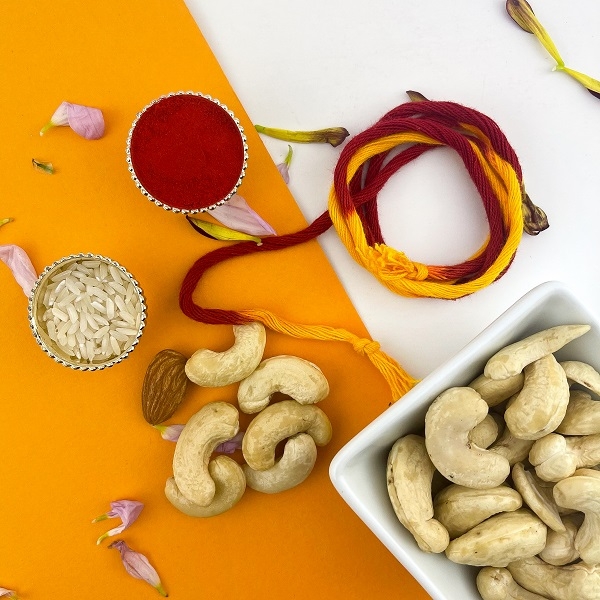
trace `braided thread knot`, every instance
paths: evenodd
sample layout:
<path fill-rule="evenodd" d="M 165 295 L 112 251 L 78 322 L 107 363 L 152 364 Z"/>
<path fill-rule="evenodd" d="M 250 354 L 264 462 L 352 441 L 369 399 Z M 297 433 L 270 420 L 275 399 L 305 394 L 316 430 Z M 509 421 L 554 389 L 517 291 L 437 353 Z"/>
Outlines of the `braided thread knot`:
<path fill-rule="evenodd" d="M 372 355 L 380 350 L 380 344 L 376 341 L 371 340 L 367 339 L 358 339 L 352 342 L 353 349 L 358 353 L 364 355 Z"/>
<path fill-rule="evenodd" d="M 417 281 L 423 281 L 427 279 L 429 275 L 429 271 L 426 265 L 417 262 L 413 262 L 404 252 L 399 251 L 384 244 L 376 244 L 372 247 L 369 247 L 367 261 L 372 272 L 378 272 L 382 279 L 389 279 L 404 278 Z"/>

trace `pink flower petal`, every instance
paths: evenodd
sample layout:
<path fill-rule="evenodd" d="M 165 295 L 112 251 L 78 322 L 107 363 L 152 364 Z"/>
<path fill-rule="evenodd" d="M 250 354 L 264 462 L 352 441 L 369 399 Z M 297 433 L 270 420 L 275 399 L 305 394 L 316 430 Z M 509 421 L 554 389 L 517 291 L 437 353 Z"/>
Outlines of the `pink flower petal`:
<path fill-rule="evenodd" d="M 125 542 L 121 540 L 117 540 L 109 545 L 108 548 L 115 548 L 119 550 L 123 564 L 126 570 L 132 577 L 143 580 L 152 586 L 163 596 L 168 596 L 162 585 L 157 572 L 152 566 L 148 560 L 144 555 L 129 548 Z"/>
<path fill-rule="evenodd" d="M 1 587 L 0 588 L 0 597 L 6 597 L 10 599 L 16 600 L 19 598 L 18 597 L 15 591 Z"/>
<path fill-rule="evenodd" d="M 242 447 L 242 441 L 244 436 L 244 432 L 240 431 L 231 439 L 221 443 L 215 448 L 215 452 L 222 453 L 231 454 Z"/>
<path fill-rule="evenodd" d="M 76 104 L 68 104 L 67 109 L 69 126 L 78 134 L 87 139 L 98 139 L 102 137 L 104 133 L 104 120 L 103 115 L 100 109 L 85 106 Z"/>
<path fill-rule="evenodd" d="M 285 158 L 283 162 L 277 165 L 277 168 L 286 184 L 289 184 L 290 180 L 289 169 L 293 155 L 293 151 L 292 146 L 288 144 L 288 151 Z"/>
<path fill-rule="evenodd" d="M 105 533 L 98 538 L 97 544 L 99 544 L 108 537 L 119 534 L 130 526 L 138 517 L 144 507 L 143 503 L 137 501 L 127 500 L 118 500 L 111 503 L 111 510 L 103 515 L 96 518 L 93 522 L 95 522 L 109 518 L 120 518 L 123 523 Z"/>
<path fill-rule="evenodd" d="M 69 124 L 68 113 L 68 109 L 72 104 L 63 101 L 59 106 L 51 117 L 50 122 L 55 126 L 66 126 Z"/>
<path fill-rule="evenodd" d="M 177 442 L 182 431 L 185 425 L 179 424 L 175 424 L 167 426 L 161 425 L 155 425 L 154 427 L 159 430 L 162 438 L 168 441 Z"/>
<path fill-rule="evenodd" d="M 242 196 L 234 194 L 228 202 L 213 209 L 210 214 L 224 225 L 231 229 L 259 237 L 276 235 L 275 230 L 254 211 L 249 206 Z"/>
<path fill-rule="evenodd" d="M 26 252 L 18 246 L 12 245 L 0 245 L 0 258 L 11 270 L 16 281 L 22 288 L 26 296 L 30 296 L 34 284 L 37 279 L 37 274 Z"/>
<path fill-rule="evenodd" d="M 290 180 L 289 171 L 289 165 L 285 162 L 284 162 L 277 165 L 277 168 L 286 184 L 289 184 Z"/>

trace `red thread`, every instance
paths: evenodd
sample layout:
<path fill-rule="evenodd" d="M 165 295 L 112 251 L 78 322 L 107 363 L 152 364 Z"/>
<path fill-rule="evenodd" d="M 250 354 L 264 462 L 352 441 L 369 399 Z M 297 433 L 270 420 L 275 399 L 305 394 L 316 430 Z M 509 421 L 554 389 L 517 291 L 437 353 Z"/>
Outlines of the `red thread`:
<path fill-rule="evenodd" d="M 354 154 L 365 145 L 388 135 L 406 132 L 417 132 L 438 140 L 442 144 L 453 148 L 461 158 L 481 197 L 490 229 L 490 240 L 482 254 L 459 264 L 430 267 L 430 272 L 441 281 L 455 280 L 459 283 L 471 281 L 479 277 L 498 257 L 507 239 L 508 233 L 503 221 L 501 207 L 469 142 L 474 142 L 482 152 L 486 152 L 485 143 L 465 129 L 465 124 L 478 129 L 488 139 L 494 152 L 511 164 L 520 182 L 522 178 L 521 168 L 516 155 L 505 136 L 495 122 L 480 112 L 452 102 L 423 101 L 403 104 L 390 111 L 371 127 L 350 140 L 341 153 L 334 175 L 334 184 L 343 212 L 347 214 L 355 210 L 360 217 L 369 245 L 384 242 L 378 218 L 377 194 L 393 174 L 400 168 L 436 146 L 421 144 L 409 145 L 393 155 L 391 150 L 371 158 L 353 177 L 350 184 L 346 183 L 348 166 Z M 332 224 L 329 213 L 325 212 L 308 227 L 295 233 L 264 239 L 261 246 L 246 242 L 220 248 L 205 255 L 196 261 L 185 277 L 180 292 L 180 307 L 188 317 L 201 322 L 213 324 L 240 324 L 250 319 L 237 311 L 206 308 L 196 305 L 192 296 L 203 274 L 211 267 L 227 259 L 252 253 L 277 250 L 309 241 L 327 230 Z"/>

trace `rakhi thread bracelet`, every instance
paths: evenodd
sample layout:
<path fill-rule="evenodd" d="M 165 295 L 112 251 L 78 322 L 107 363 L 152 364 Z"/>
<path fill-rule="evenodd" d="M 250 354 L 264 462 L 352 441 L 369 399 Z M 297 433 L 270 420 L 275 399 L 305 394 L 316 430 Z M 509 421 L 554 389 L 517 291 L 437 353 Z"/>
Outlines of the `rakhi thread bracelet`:
<path fill-rule="evenodd" d="M 478 291 L 500 278 L 510 266 L 524 231 L 535 234 L 547 227 L 544 212 L 533 205 L 524 191 L 521 168 L 516 154 L 496 123 L 480 112 L 457 103 L 424 100 L 402 104 L 390 111 L 371 127 L 350 140 L 342 151 L 336 167 L 327 210 L 305 229 L 291 234 L 264 238 L 261 246 L 248 241 L 217 249 L 198 259 L 186 274 L 180 290 L 180 307 L 188 317 L 206 324 L 242 324 L 258 320 L 270 329 L 296 338 L 343 341 L 351 344 L 355 351 L 368 357 L 387 381 L 395 401 L 417 383 L 395 360 L 382 351 L 376 341 L 362 338 L 344 329 L 321 325 L 298 324 L 263 309 L 229 310 L 203 307 L 194 302 L 193 295 L 205 271 L 225 260 L 254 253 L 274 251 L 310 241 L 328 229 L 333 224 L 340 238 L 353 258 L 392 291 L 404 296 L 456 299 Z M 427 151 L 440 146 L 450 147 L 460 156 L 481 197 L 489 227 L 489 234 L 481 247 L 464 262 L 453 265 L 427 265 L 410 260 L 404 253 L 385 244 L 378 219 L 377 194 L 395 172 Z"/>

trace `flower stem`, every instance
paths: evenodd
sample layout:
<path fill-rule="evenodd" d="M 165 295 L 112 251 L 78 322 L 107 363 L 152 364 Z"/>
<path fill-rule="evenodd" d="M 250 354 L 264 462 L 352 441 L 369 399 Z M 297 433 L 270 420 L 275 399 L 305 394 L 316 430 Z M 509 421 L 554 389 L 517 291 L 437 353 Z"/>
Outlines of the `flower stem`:
<path fill-rule="evenodd" d="M 94 523 L 108 519 L 108 513 L 105 513 L 101 515 L 92 520 L 92 523 Z"/>
<path fill-rule="evenodd" d="M 41 137 L 42 136 L 50 129 L 50 128 L 54 126 L 52 122 L 51 121 L 42 127 L 42 128 L 39 133 Z"/>
<path fill-rule="evenodd" d="M 1 220 L 0 221 L 0 227 L 8 223 L 13 221 L 13 219 L 11 218 L 5 218 Z"/>
<path fill-rule="evenodd" d="M 290 166 L 293 154 L 293 150 L 292 146 L 288 144 L 288 151 L 284 160 L 284 163 L 289 166 Z"/>

